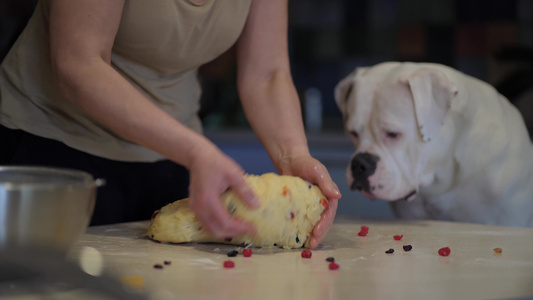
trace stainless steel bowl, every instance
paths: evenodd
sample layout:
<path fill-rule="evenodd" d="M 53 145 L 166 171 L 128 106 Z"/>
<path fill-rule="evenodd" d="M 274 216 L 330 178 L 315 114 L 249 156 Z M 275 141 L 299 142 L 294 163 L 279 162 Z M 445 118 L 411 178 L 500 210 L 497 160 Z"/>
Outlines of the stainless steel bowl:
<path fill-rule="evenodd" d="M 18 248 L 27 248 L 44 247 L 66 253 L 86 230 L 93 212 L 96 199 L 97 187 L 104 183 L 100 179 L 95 180 L 90 174 L 76 170 L 42 167 L 18 166 L 0 166 L 0 250 L 12 250 Z"/>

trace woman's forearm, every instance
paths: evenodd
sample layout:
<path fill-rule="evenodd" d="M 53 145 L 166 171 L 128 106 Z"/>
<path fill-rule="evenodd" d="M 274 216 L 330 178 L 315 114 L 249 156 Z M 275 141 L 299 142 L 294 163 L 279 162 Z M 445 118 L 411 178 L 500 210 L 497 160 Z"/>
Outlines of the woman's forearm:
<path fill-rule="evenodd" d="M 88 64 L 81 62 L 71 65 L 77 67 L 63 66 L 57 68 L 56 75 L 62 94 L 68 99 L 82 108 L 88 115 L 114 132 L 129 140 L 153 150 L 184 166 L 188 167 L 188 162 L 192 161 L 192 157 L 196 152 L 195 147 L 205 147 L 209 142 L 203 137 L 192 131 L 159 108 L 138 91 L 109 65 L 102 60 Z"/>
<path fill-rule="evenodd" d="M 242 99 L 243 107 L 253 129 L 256 133 L 279 171 L 282 161 L 289 156 L 309 153 L 301 112 L 301 108 L 299 100 L 290 75 L 284 72 L 278 72 L 272 74 L 266 81 L 257 83 L 251 89 L 243 89 L 240 94 Z"/>

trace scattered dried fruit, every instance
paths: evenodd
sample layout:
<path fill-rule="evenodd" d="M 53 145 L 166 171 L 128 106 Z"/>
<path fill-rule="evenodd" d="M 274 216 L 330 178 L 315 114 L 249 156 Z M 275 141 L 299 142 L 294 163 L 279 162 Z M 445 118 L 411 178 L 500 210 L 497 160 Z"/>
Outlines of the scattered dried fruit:
<path fill-rule="evenodd" d="M 238 251 L 237 250 L 233 250 L 227 253 L 228 258 L 229 257 L 236 257 L 238 255 Z"/>
<path fill-rule="evenodd" d="M 493 249 L 494 252 L 499 254 L 502 253 L 502 249 L 498 247 Z"/>
<path fill-rule="evenodd" d="M 334 262 L 336 260 L 332 257 L 328 257 L 327 259 L 326 257 L 326 261 L 330 262 Z"/>
<path fill-rule="evenodd" d="M 229 260 L 228 261 L 224 261 L 224 268 L 234 268 L 235 264 L 233 261 Z"/>
<path fill-rule="evenodd" d="M 312 254 L 311 250 L 303 250 L 301 253 L 301 257 L 304 258 L 311 258 Z"/>
<path fill-rule="evenodd" d="M 154 267 L 156 269 L 163 269 L 163 266 L 160 264 L 155 264 Z"/>
<path fill-rule="evenodd" d="M 335 270 L 339 269 L 340 266 L 334 262 L 330 262 L 329 267 L 330 270 Z"/>
<path fill-rule="evenodd" d="M 171 261 L 164 261 L 164 265 L 170 265 L 171 263 Z"/>
<path fill-rule="evenodd" d="M 402 239 L 403 238 L 403 234 L 401 235 L 395 235 L 393 236 L 394 240 L 398 240 L 398 241 Z"/>
<path fill-rule="evenodd" d="M 359 233 L 358 232 L 358 236 L 366 236 L 368 234 L 369 228 L 369 227 L 364 225 L 360 227 L 362 228 L 361 229 Z"/>
<path fill-rule="evenodd" d="M 438 250 L 438 254 L 442 256 L 449 256 L 451 253 L 451 249 L 448 247 L 443 247 Z"/>
<path fill-rule="evenodd" d="M 407 252 L 412 250 L 412 246 L 410 245 L 404 245 L 403 247 L 404 251 L 406 251 Z"/>
<path fill-rule="evenodd" d="M 248 257 L 252 256 L 252 249 L 243 249 L 242 253 L 244 257 Z"/>
<path fill-rule="evenodd" d="M 394 253 L 394 249 L 390 248 L 392 249 L 390 249 L 386 251 L 385 252 L 385 253 L 390 254 Z"/>

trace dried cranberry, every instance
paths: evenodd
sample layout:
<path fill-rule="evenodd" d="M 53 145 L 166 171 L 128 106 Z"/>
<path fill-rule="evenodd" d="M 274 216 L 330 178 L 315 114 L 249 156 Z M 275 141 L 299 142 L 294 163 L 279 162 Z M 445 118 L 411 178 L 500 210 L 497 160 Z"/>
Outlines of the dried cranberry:
<path fill-rule="evenodd" d="M 289 192 L 288 188 L 285 186 L 283 186 L 283 191 L 282 192 L 283 196 L 287 196 L 287 195 Z"/>
<path fill-rule="evenodd" d="M 312 254 L 311 250 L 303 250 L 301 253 L 301 257 L 304 258 L 311 258 Z"/>
<path fill-rule="evenodd" d="M 451 249 L 448 247 L 444 247 L 438 250 L 438 254 L 442 256 L 449 256 L 451 253 Z"/>
<path fill-rule="evenodd" d="M 402 239 L 403 238 L 403 234 L 401 235 L 395 235 L 393 236 L 394 240 L 398 240 L 398 241 Z"/>
<path fill-rule="evenodd" d="M 158 210 L 157 210 L 152 214 L 151 219 L 152 220 L 158 215 L 160 211 Z"/>
<path fill-rule="evenodd" d="M 327 200 L 326 199 L 322 199 L 321 198 L 320 203 L 325 209 L 327 209 L 329 205 Z"/>
<path fill-rule="evenodd" d="M 364 225 L 360 227 L 362 228 L 361 229 L 359 233 L 358 232 L 358 236 L 366 236 L 368 234 L 369 228 L 369 227 Z"/>
<path fill-rule="evenodd" d="M 410 245 L 404 245 L 403 247 L 404 251 L 406 251 L 407 252 L 412 250 L 412 246 Z"/>
<path fill-rule="evenodd" d="M 238 255 L 238 251 L 236 250 L 234 250 L 227 253 L 228 258 L 229 257 L 236 257 Z"/>
<path fill-rule="evenodd" d="M 235 264 L 233 261 L 229 260 L 228 261 L 224 261 L 224 265 L 223 263 L 224 268 L 234 268 Z"/>
<path fill-rule="evenodd" d="M 329 269 L 331 270 L 335 270 L 339 269 L 340 266 L 334 262 L 331 262 L 329 265 Z"/>
<path fill-rule="evenodd" d="M 160 264 L 155 264 L 154 267 L 156 269 L 163 269 L 163 266 Z"/>
<path fill-rule="evenodd" d="M 165 266 L 166 265 L 170 265 L 171 263 L 171 261 L 164 261 Z"/>
<path fill-rule="evenodd" d="M 385 252 L 385 253 L 390 254 L 394 253 L 394 249 L 390 248 L 392 249 L 390 249 L 386 251 Z"/>
<path fill-rule="evenodd" d="M 244 257 L 248 257 L 252 256 L 252 249 L 243 249 L 242 253 Z"/>
<path fill-rule="evenodd" d="M 334 262 L 336 260 L 332 257 L 328 257 L 327 259 L 326 257 L 326 261 L 330 262 Z"/>

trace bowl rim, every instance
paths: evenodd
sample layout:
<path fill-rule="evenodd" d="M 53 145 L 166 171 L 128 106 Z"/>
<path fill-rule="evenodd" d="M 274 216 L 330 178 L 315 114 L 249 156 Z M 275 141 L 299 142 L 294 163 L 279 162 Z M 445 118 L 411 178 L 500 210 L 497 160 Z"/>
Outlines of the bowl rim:
<path fill-rule="evenodd" d="M 44 182 L 20 182 L 0 181 L 0 189 L 13 189 L 21 187 L 38 187 L 42 188 L 47 187 L 59 187 L 63 188 L 67 186 L 72 187 L 86 187 L 99 186 L 92 175 L 84 171 L 70 168 L 66 168 L 43 166 L 38 166 L 22 165 L 10 166 L 0 165 L 0 174 L 7 172 L 11 172 L 14 174 L 22 174 L 26 173 L 29 175 L 35 174 L 36 175 L 46 177 L 43 175 L 56 175 L 72 177 L 72 181 L 63 183 L 43 181 Z"/>

